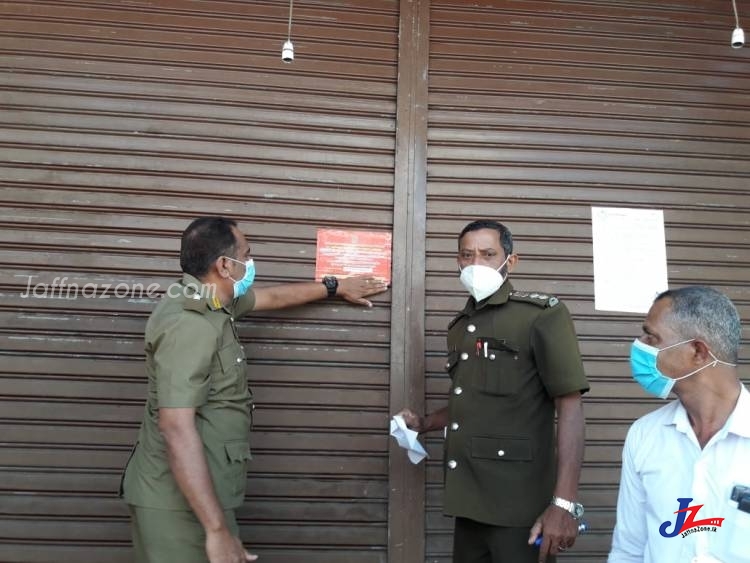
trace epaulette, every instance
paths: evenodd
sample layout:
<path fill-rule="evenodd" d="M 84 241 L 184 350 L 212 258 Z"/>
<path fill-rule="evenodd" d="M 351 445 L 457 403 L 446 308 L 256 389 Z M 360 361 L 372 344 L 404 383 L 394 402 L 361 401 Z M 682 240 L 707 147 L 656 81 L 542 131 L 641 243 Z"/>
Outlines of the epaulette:
<path fill-rule="evenodd" d="M 543 308 L 554 307 L 560 302 L 556 297 L 534 292 L 531 293 L 513 290 L 509 295 L 510 300 L 530 303 Z"/>

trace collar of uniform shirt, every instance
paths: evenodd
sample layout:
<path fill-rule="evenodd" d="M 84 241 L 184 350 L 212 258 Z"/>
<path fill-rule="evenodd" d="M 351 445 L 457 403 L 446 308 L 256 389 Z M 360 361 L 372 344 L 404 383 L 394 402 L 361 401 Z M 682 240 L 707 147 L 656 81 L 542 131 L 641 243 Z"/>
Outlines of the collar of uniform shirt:
<path fill-rule="evenodd" d="M 497 292 L 483 301 L 478 303 L 473 299 L 469 298 L 465 307 L 461 312 L 469 316 L 474 312 L 482 309 L 488 305 L 501 305 L 509 301 L 510 293 L 514 290 L 510 282 L 506 280 L 506 281 Z"/>

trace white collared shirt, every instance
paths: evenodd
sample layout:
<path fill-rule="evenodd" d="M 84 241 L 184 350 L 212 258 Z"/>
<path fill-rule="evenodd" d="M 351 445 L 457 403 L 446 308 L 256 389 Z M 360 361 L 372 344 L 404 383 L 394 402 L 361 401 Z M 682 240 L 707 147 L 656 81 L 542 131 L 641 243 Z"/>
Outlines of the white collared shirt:
<path fill-rule="evenodd" d="M 750 485 L 750 392 L 743 386 L 736 407 L 721 430 L 715 434 L 702 451 L 692 428 L 685 409 L 678 400 L 640 418 L 628 430 L 622 457 L 622 468 L 613 543 L 607 563 L 750 563 L 750 513 L 739 511 L 737 502 L 730 499 L 734 485 Z M 674 532 L 680 506 L 678 498 L 693 499 L 684 503 L 692 507 L 703 505 L 694 516 L 694 521 L 724 518 L 720 525 L 702 526 L 686 533 L 665 537 L 660 533 L 660 526 L 668 536 Z"/>

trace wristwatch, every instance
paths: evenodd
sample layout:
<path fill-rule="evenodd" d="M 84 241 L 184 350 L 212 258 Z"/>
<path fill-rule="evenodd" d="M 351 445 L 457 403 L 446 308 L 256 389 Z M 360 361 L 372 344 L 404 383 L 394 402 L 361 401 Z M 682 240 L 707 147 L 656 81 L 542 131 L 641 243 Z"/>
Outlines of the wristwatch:
<path fill-rule="evenodd" d="M 556 496 L 552 496 L 551 504 L 552 504 L 565 510 L 571 514 L 577 521 L 583 516 L 584 512 L 584 506 L 580 503 L 572 501 L 567 500 Z"/>
<path fill-rule="evenodd" d="M 335 296 L 337 291 L 338 285 L 338 279 L 334 276 L 325 276 L 322 278 L 322 282 L 325 286 L 327 290 L 327 295 L 329 298 Z"/>

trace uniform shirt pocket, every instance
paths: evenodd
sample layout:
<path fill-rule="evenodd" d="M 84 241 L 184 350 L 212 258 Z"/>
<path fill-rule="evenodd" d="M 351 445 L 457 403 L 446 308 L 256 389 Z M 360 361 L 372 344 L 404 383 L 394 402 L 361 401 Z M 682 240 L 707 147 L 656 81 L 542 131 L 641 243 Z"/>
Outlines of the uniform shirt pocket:
<path fill-rule="evenodd" d="M 476 459 L 483 459 L 501 461 L 531 461 L 533 457 L 532 453 L 531 442 L 529 438 L 513 436 L 475 436 L 471 438 L 471 456 Z"/>
<path fill-rule="evenodd" d="M 247 469 L 247 463 L 252 457 L 248 443 L 243 440 L 241 441 L 232 441 L 224 443 L 224 449 L 226 456 L 226 480 L 225 484 L 232 489 L 231 494 L 235 495 L 244 493 L 245 489 L 245 481 Z"/>
<path fill-rule="evenodd" d="M 488 338 L 482 340 L 480 359 L 482 360 L 481 375 L 479 379 L 479 386 L 482 391 L 495 395 L 514 395 L 519 391 L 523 375 L 519 360 L 519 348 L 515 343 L 502 339 Z M 486 342 L 486 357 L 484 352 Z"/>
<path fill-rule="evenodd" d="M 228 392 L 233 393 L 237 391 L 241 385 L 241 378 L 244 377 L 245 357 L 242 349 L 237 343 L 233 342 L 219 350 L 218 355 L 218 364 L 212 374 L 212 390 L 216 393 L 221 393 Z"/>

